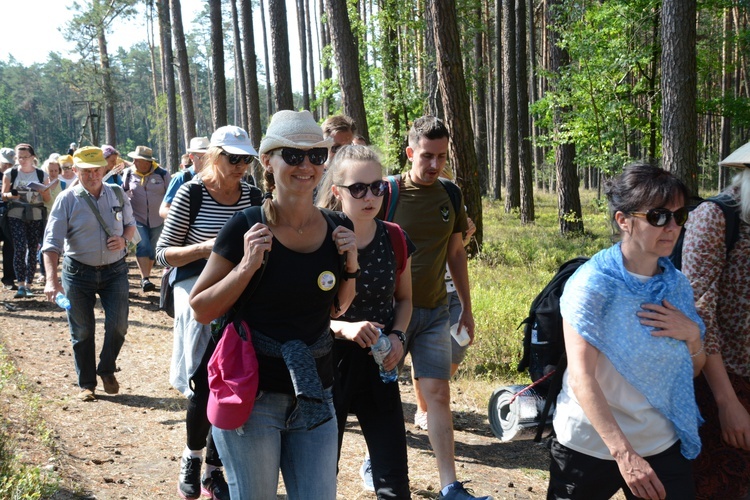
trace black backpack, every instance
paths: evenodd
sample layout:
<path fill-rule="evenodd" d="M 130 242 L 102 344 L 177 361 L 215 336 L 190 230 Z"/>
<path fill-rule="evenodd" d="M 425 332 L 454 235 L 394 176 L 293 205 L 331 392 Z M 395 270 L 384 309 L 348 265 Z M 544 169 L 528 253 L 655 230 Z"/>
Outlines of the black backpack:
<path fill-rule="evenodd" d="M 710 202 L 714 203 L 720 207 L 723 213 L 726 223 L 725 239 L 726 253 L 728 256 L 739 238 L 740 215 L 739 210 L 739 204 L 732 199 L 732 197 L 726 194 L 721 194 L 704 200 L 700 198 L 697 203 L 693 204 L 688 207 L 690 213 L 702 203 L 706 202 Z M 677 269 L 681 269 L 682 263 L 682 254 L 685 231 L 685 227 L 683 226 L 677 241 L 669 258 Z"/>
<path fill-rule="evenodd" d="M 561 389 L 563 374 L 567 366 L 562 321 L 560 310 L 560 299 L 567 281 L 580 266 L 589 259 L 585 257 L 577 257 L 562 264 L 552 279 L 536 297 L 531 304 L 528 317 L 522 321 L 518 328 L 524 325 L 523 355 L 518 365 L 518 372 L 528 369 L 535 391 L 545 398 L 545 405 L 540 417 L 534 441 L 539 442 L 552 407 Z"/>

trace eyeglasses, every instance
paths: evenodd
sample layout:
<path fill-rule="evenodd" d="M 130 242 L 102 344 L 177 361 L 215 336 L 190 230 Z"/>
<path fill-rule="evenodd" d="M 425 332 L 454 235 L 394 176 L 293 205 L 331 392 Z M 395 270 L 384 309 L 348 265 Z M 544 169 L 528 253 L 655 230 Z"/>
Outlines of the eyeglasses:
<path fill-rule="evenodd" d="M 244 161 L 244 164 L 249 165 L 253 160 L 253 155 L 244 155 L 232 154 L 222 151 L 220 154 L 227 157 L 228 160 L 231 165 L 235 166 Z"/>
<path fill-rule="evenodd" d="M 291 166 L 297 166 L 303 163 L 306 155 L 309 159 L 310 163 L 317 166 L 323 165 L 328 159 L 328 148 L 314 148 L 307 150 L 303 150 L 295 148 L 290 148 L 286 147 L 279 150 L 274 150 L 271 154 L 276 155 L 280 155 L 287 164 Z"/>
<path fill-rule="evenodd" d="M 677 226 L 683 226 L 686 222 L 688 220 L 689 212 L 685 206 L 673 212 L 665 208 L 650 209 L 646 212 L 631 212 L 630 215 L 646 219 L 649 224 L 655 227 L 663 227 L 669 224 L 670 221 L 673 217 Z"/>
<path fill-rule="evenodd" d="M 32 156 L 28 155 L 30 156 L 19 156 L 21 155 L 17 156 L 17 159 L 20 160 L 25 160 L 31 158 Z"/>
<path fill-rule="evenodd" d="M 338 185 L 340 187 L 348 189 L 352 197 L 356 199 L 362 199 L 366 194 L 368 187 L 374 196 L 380 197 L 385 195 L 388 185 L 387 181 L 383 180 L 379 180 L 369 184 L 361 183 L 361 182 L 352 184 L 348 186 Z"/>
<path fill-rule="evenodd" d="M 63 165 L 61 168 L 64 170 L 71 170 L 72 168 L 72 166 L 70 165 Z"/>

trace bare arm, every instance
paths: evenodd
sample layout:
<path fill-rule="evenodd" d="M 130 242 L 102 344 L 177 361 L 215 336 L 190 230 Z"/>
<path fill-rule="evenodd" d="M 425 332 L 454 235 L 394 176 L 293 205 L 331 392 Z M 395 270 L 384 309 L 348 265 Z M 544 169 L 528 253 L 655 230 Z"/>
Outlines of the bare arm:
<path fill-rule="evenodd" d="M 49 302 L 54 302 L 54 299 L 58 292 L 63 292 L 63 288 L 58 279 L 58 275 L 59 253 L 51 251 L 43 252 L 43 257 L 46 274 L 46 278 L 44 292 Z"/>
<path fill-rule="evenodd" d="M 747 410 L 738 399 L 729 379 L 723 361 L 722 355 L 718 353 L 709 355 L 703 368 L 703 373 L 711 389 L 718 408 L 722 435 L 722 439 L 731 446 L 750 451 L 750 416 Z"/>
<path fill-rule="evenodd" d="M 461 314 L 459 318 L 459 329 L 465 326 L 473 343 L 475 325 L 473 316 L 468 273 L 468 269 L 466 252 L 463 243 L 462 234 L 459 232 L 451 235 L 448 245 L 447 258 L 448 265 L 462 308 Z"/>
<path fill-rule="evenodd" d="M 215 237 L 203 242 L 184 246 L 175 246 L 167 247 L 164 253 L 164 257 L 172 267 L 179 267 L 201 259 L 206 259 L 210 257 L 215 241 Z"/>
<path fill-rule="evenodd" d="M 356 243 L 356 237 L 353 231 L 343 226 L 339 226 L 332 232 L 332 237 L 337 246 L 339 254 L 346 254 L 345 271 L 351 273 L 356 272 L 359 267 Z M 337 293 L 338 303 L 338 309 L 335 304 L 331 306 L 331 318 L 337 318 L 344 314 L 353 301 L 356 294 L 356 279 L 350 279 L 348 280 L 342 280 Z"/>
<path fill-rule="evenodd" d="M 159 215 L 164 219 L 166 219 L 170 208 L 171 207 L 171 203 L 166 203 L 168 202 L 163 201 L 160 206 L 159 211 Z"/>
<path fill-rule="evenodd" d="M 641 498 L 656 499 L 663 499 L 666 495 L 665 489 L 648 462 L 637 454 L 617 423 L 596 377 L 596 367 L 601 352 L 590 344 L 570 325 L 564 319 L 563 326 L 565 343 L 568 360 L 568 381 L 575 396 L 587 417 L 617 463 L 621 474 L 633 494 Z"/>

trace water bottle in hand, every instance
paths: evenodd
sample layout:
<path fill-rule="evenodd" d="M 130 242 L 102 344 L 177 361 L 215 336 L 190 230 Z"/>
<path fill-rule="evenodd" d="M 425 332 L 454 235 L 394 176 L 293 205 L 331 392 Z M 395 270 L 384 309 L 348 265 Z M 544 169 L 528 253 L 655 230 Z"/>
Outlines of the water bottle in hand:
<path fill-rule="evenodd" d="M 58 292 L 56 296 L 55 297 L 55 303 L 61 308 L 65 310 L 69 310 L 71 306 L 71 304 L 69 300 L 62 292 Z"/>
<path fill-rule="evenodd" d="M 383 361 L 390 352 L 391 350 L 391 343 L 388 337 L 380 330 L 380 335 L 378 340 L 371 348 L 372 355 L 379 367 L 380 377 L 383 383 L 388 383 L 397 381 L 398 377 L 398 371 L 396 367 L 389 371 L 386 371 L 383 366 Z"/>

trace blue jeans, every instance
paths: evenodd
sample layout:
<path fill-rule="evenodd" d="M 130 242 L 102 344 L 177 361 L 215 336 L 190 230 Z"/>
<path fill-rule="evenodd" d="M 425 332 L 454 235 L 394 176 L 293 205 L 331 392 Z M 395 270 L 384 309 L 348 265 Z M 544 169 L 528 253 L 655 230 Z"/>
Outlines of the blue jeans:
<path fill-rule="evenodd" d="M 71 306 L 67 313 L 79 386 L 83 389 L 94 389 L 97 385 L 97 374 L 101 376 L 114 374 L 116 370 L 116 359 L 124 342 L 128 323 L 129 299 L 128 268 L 125 259 L 102 268 L 88 266 L 65 256 L 62 268 L 62 284 Z M 95 323 L 94 309 L 98 293 L 105 314 L 104 329 L 104 337 L 98 368 L 96 364 L 95 333 Z"/>
<path fill-rule="evenodd" d="M 147 257 L 151 260 L 155 260 L 155 248 L 163 229 L 163 224 L 152 228 L 146 225 L 137 222 L 136 225 L 137 230 L 142 240 L 136 245 L 136 257 Z"/>
<path fill-rule="evenodd" d="M 224 465 L 232 500 L 248 500 L 276 498 L 278 483 L 278 472 L 280 467 L 289 500 L 301 499 L 334 500 L 336 496 L 337 440 L 337 426 L 335 418 L 311 430 L 307 430 L 293 395 L 282 393 L 259 391 L 251 415 L 242 427 L 234 430 L 224 430 L 213 427 L 212 433 Z M 332 413 L 334 412 L 331 389 L 326 389 L 326 396 Z"/>

